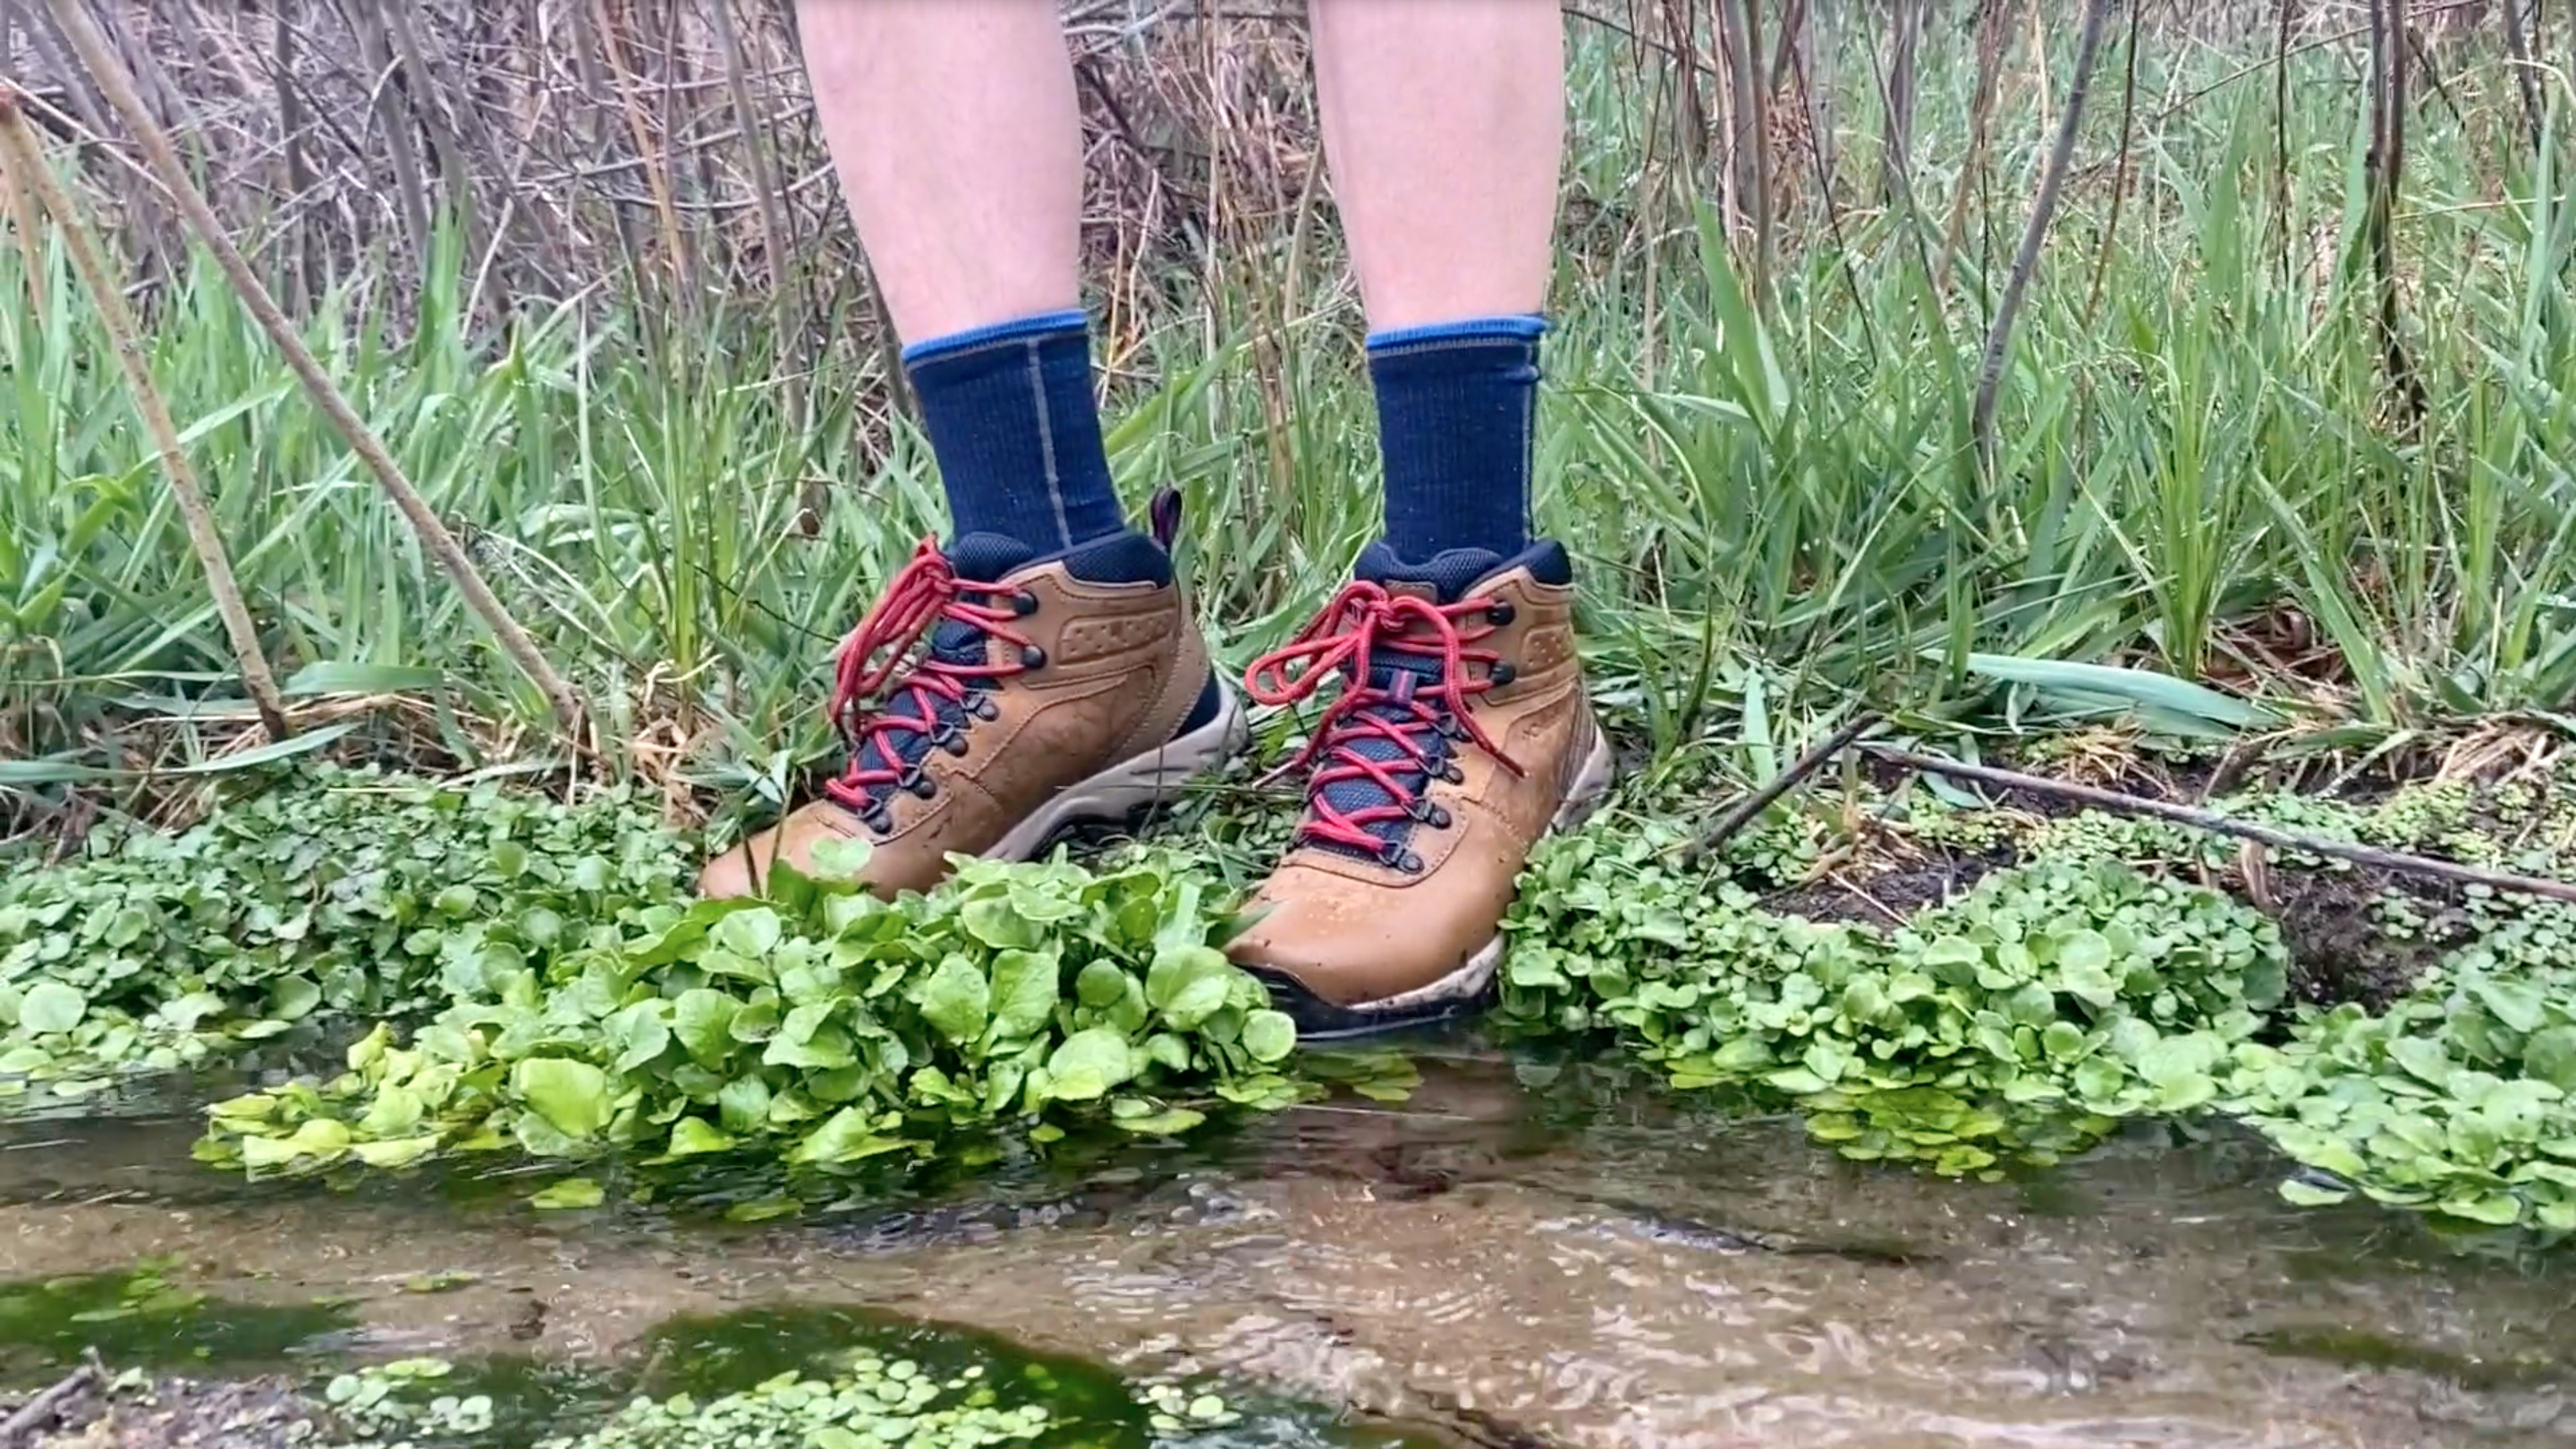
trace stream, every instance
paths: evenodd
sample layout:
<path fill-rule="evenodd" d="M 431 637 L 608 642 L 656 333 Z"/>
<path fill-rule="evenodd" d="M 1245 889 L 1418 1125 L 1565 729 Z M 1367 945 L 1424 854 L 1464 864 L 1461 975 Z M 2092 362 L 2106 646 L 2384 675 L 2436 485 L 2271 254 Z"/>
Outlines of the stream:
<path fill-rule="evenodd" d="M 87 1340 L 124 1357 L 322 1373 L 339 1364 L 417 1355 L 508 1364 L 558 1397 L 617 1392 L 658 1355 L 706 1360 L 717 1341 L 755 1361 L 830 1336 L 930 1325 L 1117 1375 L 1191 1376 L 1282 1407 L 1228 1431 L 1228 1446 L 1411 1445 L 1477 1449 L 1735 1449 L 1739 1446 L 2508 1446 L 2576 1443 L 2576 1267 L 2565 1256 L 2442 1239 L 2420 1219 L 2366 1205 L 2294 1209 L 2274 1192 L 2284 1164 L 2256 1139 L 2214 1124 L 2142 1123 L 2076 1162 L 1987 1184 L 1846 1161 L 1807 1140 L 1798 1123 L 1714 1093 L 1678 1094 L 1619 1064 L 1514 1053 L 1462 1034 L 1407 1045 L 1423 1080 L 1401 1103 L 1346 1094 L 1194 1139 L 1023 1159 L 905 1191 L 851 1189 L 842 1200 L 762 1222 L 626 1199 L 612 1170 L 602 1208 L 537 1213 L 525 1198 L 550 1178 L 503 1166 L 394 1180 L 245 1183 L 191 1161 L 196 1099 L 238 1089 L 238 1080 L 167 1089 L 122 1114 L 43 1115 L 0 1122 L 0 1280 L 23 1285 L 160 1263 L 169 1282 L 211 1295 L 196 1321 L 142 1331 L 0 1316 L 0 1375 L 15 1389 L 45 1381 Z"/>

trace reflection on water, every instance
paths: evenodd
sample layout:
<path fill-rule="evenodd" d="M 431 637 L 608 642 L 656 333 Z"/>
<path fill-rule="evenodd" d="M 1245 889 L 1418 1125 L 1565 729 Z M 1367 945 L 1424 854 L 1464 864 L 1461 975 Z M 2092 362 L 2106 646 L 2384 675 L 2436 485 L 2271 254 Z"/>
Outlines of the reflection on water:
<path fill-rule="evenodd" d="M 1478 1446 L 2334 1446 L 2576 1444 L 2576 1272 L 2554 1257 L 2441 1242 L 2419 1220 L 2362 1207 L 2293 1210 L 2272 1192 L 2279 1161 L 2235 1131 L 2143 1124 L 2075 1164 L 1991 1185 L 1845 1162 L 1808 1144 L 1796 1124 L 1711 1093 L 1677 1096 L 1612 1065 L 1509 1055 L 1460 1038 L 1418 1056 L 1422 1085 L 1402 1104 L 1352 1097 L 1238 1125 L 1185 1147 L 1128 1143 L 1012 1161 L 979 1176 L 848 1185 L 793 1219 L 727 1224 L 716 1209 L 786 1189 L 737 1172 L 589 1214 L 533 1214 L 523 1199 L 543 1178 L 494 1174 L 330 1190 L 315 1184 L 243 1185 L 190 1164 L 188 1119 L 21 1122 L 0 1146 L 0 1277 L 120 1269 L 145 1253 L 183 1254 L 199 1287 L 278 1304 L 356 1295 L 344 1348 L 453 1356 L 530 1351 L 576 1366 L 646 1363 L 679 1324 L 760 1309 L 788 1340 L 820 1331 L 788 1311 L 868 1307 L 1002 1334 L 1024 1347 L 1142 1373 L 1216 1376 Z M 1331 1443 L 1294 1416 L 1244 1444 Z"/>

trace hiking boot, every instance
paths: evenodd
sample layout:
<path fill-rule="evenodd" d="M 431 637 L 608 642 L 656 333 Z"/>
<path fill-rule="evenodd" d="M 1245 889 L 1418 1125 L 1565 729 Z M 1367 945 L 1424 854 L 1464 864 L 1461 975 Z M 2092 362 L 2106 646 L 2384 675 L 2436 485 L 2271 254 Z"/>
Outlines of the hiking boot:
<path fill-rule="evenodd" d="M 1543 541 L 1508 561 L 1486 551 L 1450 551 L 1425 566 L 1406 566 L 1381 544 L 1364 554 L 1356 578 L 1297 639 L 1253 665 L 1246 685 L 1261 703 L 1290 704 L 1337 676 L 1342 688 L 1290 769 L 1307 769 L 1307 809 L 1281 866 L 1248 904 L 1256 921 L 1228 948 L 1233 959 L 1263 979 L 1308 1040 L 1353 1036 L 1465 1014 L 1488 1004 L 1505 945 L 1499 927 L 1531 848 L 1544 833 L 1578 824 L 1609 792 L 1612 757 L 1585 694 L 1573 637 L 1571 567 L 1561 546 Z"/>
<path fill-rule="evenodd" d="M 756 893 L 774 860 L 812 874 L 814 847 L 829 840 L 866 841 L 872 848 L 861 877 L 880 896 L 927 890 L 947 875 L 949 855 L 1031 859 L 1069 825 L 1123 819 L 1164 801 L 1242 746 L 1246 728 L 1241 703 L 1219 684 L 1164 549 L 1139 534 L 1123 533 L 1048 559 L 996 534 L 966 534 L 945 552 L 926 540 L 841 652 L 831 714 L 851 744 L 850 763 L 821 796 L 705 866 L 699 891 L 710 898 Z"/>

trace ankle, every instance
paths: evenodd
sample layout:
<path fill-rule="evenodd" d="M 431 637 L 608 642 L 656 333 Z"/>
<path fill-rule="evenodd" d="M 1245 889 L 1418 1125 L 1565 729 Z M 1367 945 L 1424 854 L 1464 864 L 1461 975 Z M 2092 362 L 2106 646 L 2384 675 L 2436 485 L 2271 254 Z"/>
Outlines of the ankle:
<path fill-rule="evenodd" d="M 1366 346 L 1377 403 L 1384 465 L 1386 540 L 1404 558 L 1426 560 L 1450 550 L 1477 549 L 1501 556 L 1516 554 L 1526 545 L 1539 341 L 1546 324 L 1537 316 L 1495 316 L 1373 333 Z"/>
<path fill-rule="evenodd" d="M 1016 319 L 918 343 L 903 355 L 936 456 L 957 534 L 989 533 L 1011 538 L 1042 554 L 1069 550 L 1119 532 L 1126 527 L 1107 462 L 1093 386 L 1087 319 L 1078 309 Z"/>

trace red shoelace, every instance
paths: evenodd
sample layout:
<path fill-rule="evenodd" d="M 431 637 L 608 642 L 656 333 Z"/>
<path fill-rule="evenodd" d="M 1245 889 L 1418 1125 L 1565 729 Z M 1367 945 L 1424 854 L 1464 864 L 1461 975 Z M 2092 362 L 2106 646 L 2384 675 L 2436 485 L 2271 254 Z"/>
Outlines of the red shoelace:
<path fill-rule="evenodd" d="M 1496 687 L 1490 666 L 1481 677 L 1471 676 L 1467 665 L 1497 665 L 1500 655 L 1470 646 L 1494 632 L 1491 600 L 1472 599 L 1445 606 L 1365 580 L 1348 584 L 1313 622 L 1287 644 L 1257 660 L 1246 674 L 1246 689 L 1253 699 L 1275 707 L 1304 700 L 1336 673 L 1345 679 L 1343 691 L 1322 716 L 1304 750 L 1275 774 L 1317 765 L 1307 783 L 1308 816 L 1299 828 L 1300 840 L 1335 844 L 1389 861 L 1392 847 L 1369 827 L 1399 820 L 1425 820 L 1423 795 L 1405 776 L 1427 777 L 1441 771 L 1429 738 L 1446 733 L 1473 742 L 1517 777 L 1523 770 L 1494 743 L 1469 711 L 1470 698 Z M 1378 802 L 1345 810 L 1327 798 L 1332 786 L 1365 780 L 1385 796 Z M 1376 652 L 1382 650 L 1433 661 L 1435 674 L 1393 666 L 1384 685 L 1376 679 Z M 1363 741 L 1385 741 L 1397 749 L 1392 757 L 1362 751 Z"/>
<path fill-rule="evenodd" d="M 1032 666 L 1016 655 L 1001 663 L 960 663 L 925 654 L 907 671 L 917 645 L 942 621 L 959 622 L 1025 652 L 1034 643 L 1011 625 L 1021 614 L 1013 607 L 975 602 L 966 595 L 1000 593 L 985 584 L 960 580 L 934 540 L 925 539 L 839 653 L 830 715 L 848 742 L 851 757 L 841 777 L 826 783 L 826 791 L 841 804 L 864 813 L 872 811 L 878 787 L 904 783 L 918 766 L 906 766 L 898 754 L 896 734 L 907 732 L 935 739 L 943 733 L 937 704 L 942 700 L 964 707 L 975 684 L 1021 673 Z M 880 764 L 867 765 L 867 745 L 874 743 Z"/>

